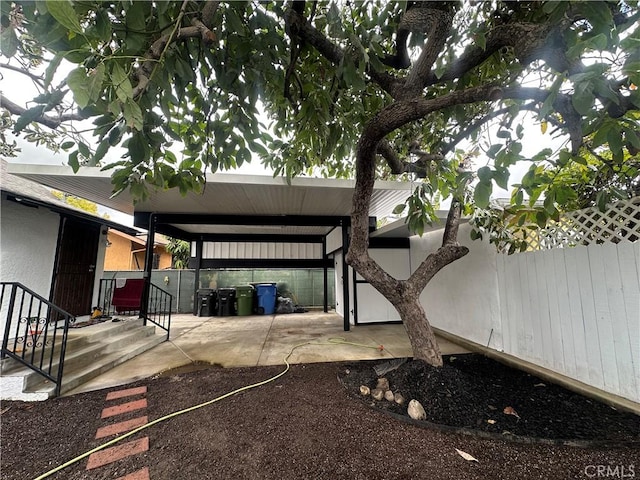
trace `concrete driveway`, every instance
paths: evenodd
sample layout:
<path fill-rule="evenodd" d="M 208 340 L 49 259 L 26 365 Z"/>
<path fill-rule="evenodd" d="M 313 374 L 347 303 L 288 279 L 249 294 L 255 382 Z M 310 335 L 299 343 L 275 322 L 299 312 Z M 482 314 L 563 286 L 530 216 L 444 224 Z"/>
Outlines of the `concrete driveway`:
<path fill-rule="evenodd" d="M 412 356 L 412 351 L 404 326 L 400 324 L 376 324 L 352 326 L 349 332 L 343 331 L 343 319 L 335 313 L 308 312 L 299 314 L 221 317 L 198 317 L 187 314 L 172 315 L 170 340 L 118 366 L 72 391 L 68 395 L 121 385 L 152 376 L 171 369 L 204 363 L 230 367 L 264 366 L 284 364 L 284 358 L 294 349 L 289 358 L 289 363 L 307 363 L 341 361 L 387 359 Z M 444 354 L 463 353 L 468 350 L 439 337 L 439 344 Z"/>

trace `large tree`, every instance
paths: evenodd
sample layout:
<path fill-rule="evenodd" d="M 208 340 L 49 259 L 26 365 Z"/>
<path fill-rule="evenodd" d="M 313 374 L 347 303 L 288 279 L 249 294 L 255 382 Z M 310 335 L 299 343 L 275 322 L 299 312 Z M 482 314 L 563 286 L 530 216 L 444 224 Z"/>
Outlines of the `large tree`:
<path fill-rule="evenodd" d="M 0 126 L 12 125 L 16 133 L 68 152 L 70 166 L 100 164 L 111 146 L 124 146 L 124 158 L 111 164 L 115 192 L 127 189 L 142 198 L 150 188 L 200 189 L 204 171 L 233 168 L 257 155 L 278 174 L 290 176 L 313 172 L 331 176 L 355 176 L 348 262 L 395 306 L 406 325 L 416 357 L 441 366 L 441 356 L 418 296 L 439 270 L 469 252 L 456 241 L 462 209 L 487 207 L 494 183 L 507 189 L 511 165 L 530 160 L 532 168 L 514 188 L 514 204 L 545 199 L 537 221 L 555 216 L 565 199 L 554 190 L 544 197 L 548 170 L 586 162 L 583 152 L 607 150 L 616 163 L 635 156 L 640 148 L 639 120 L 640 42 L 637 2 L 545 2 L 388 2 L 383 0 L 310 2 L 226 2 L 208 1 L 114 2 L 88 1 L 2 2 L 2 54 L 10 60 L 2 68 L 21 72 L 37 86 L 39 95 L 26 105 L 11 99 L 11 90 L 2 92 L 2 107 L 11 115 Z M 452 198 L 441 247 L 425 259 L 407 281 L 392 278 L 368 255 L 368 209 L 375 178 L 414 177 L 417 187 L 404 206 L 411 229 L 420 234 L 433 216 L 438 198 Z M 561 148 L 525 159 L 521 146 L 527 132 L 522 123 L 553 131 L 564 142 Z M 92 120 L 91 141 L 83 137 L 84 120 Z"/>

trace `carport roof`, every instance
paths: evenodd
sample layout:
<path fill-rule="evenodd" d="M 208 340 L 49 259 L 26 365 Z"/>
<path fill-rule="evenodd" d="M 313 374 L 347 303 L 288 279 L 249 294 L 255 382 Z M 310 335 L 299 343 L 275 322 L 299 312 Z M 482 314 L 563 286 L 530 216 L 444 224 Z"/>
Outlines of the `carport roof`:
<path fill-rule="evenodd" d="M 129 191 L 112 198 L 111 174 L 94 167 L 82 167 L 76 174 L 68 166 L 37 165 L 10 163 L 8 167 L 9 172 L 45 185 L 86 199 L 128 214 L 136 215 L 136 226 L 146 227 L 142 220 L 148 212 L 171 216 L 172 220 L 164 233 L 174 234 L 178 231 L 194 235 L 219 234 L 240 235 L 244 234 L 281 235 L 323 235 L 332 229 L 336 219 L 350 216 L 351 199 L 355 182 L 351 180 L 297 177 L 288 184 L 285 178 L 277 177 L 221 173 L 208 174 L 203 194 L 190 192 L 184 197 L 175 189 L 151 192 L 150 198 L 135 205 Z M 370 216 L 381 218 L 389 216 L 395 206 L 405 201 L 412 191 L 412 183 L 379 181 L 375 185 L 370 207 Z"/>

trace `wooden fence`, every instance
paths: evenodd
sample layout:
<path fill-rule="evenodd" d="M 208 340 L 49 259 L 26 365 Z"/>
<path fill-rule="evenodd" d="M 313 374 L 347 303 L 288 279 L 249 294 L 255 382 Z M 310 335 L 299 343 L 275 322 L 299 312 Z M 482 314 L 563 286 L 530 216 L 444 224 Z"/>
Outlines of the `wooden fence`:
<path fill-rule="evenodd" d="M 472 341 L 526 360 L 587 384 L 640 403 L 640 197 L 611 207 L 606 212 L 590 209 L 570 213 L 553 226 L 532 236 L 531 251 L 510 255 L 497 253 L 495 247 L 486 242 L 467 241 L 469 226 L 460 227 L 460 241 L 471 249 L 469 255 L 447 267 L 431 282 L 421 297 L 427 313 L 434 326 Z M 421 238 L 411 237 L 411 261 L 413 268 L 440 245 L 442 232 L 433 232 Z"/>
<path fill-rule="evenodd" d="M 606 391 L 640 402 L 640 243 L 621 242 L 584 247 L 566 248 L 524 253 L 512 256 L 496 255 L 500 298 L 502 348 L 505 352 L 540 365 Z"/>

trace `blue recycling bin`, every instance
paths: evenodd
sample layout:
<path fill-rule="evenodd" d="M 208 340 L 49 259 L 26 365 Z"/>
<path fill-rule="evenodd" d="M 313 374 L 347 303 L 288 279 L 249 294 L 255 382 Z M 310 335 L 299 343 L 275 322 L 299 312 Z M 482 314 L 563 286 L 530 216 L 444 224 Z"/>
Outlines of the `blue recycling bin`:
<path fill-rule="evenodd" d="M 275 283 L 270 284 L 255 284 L 257 300 L 257 307 L 256 312 L 259 314 L 263 314 L 270 315 L 275 313 L 277 287 Z"/>

